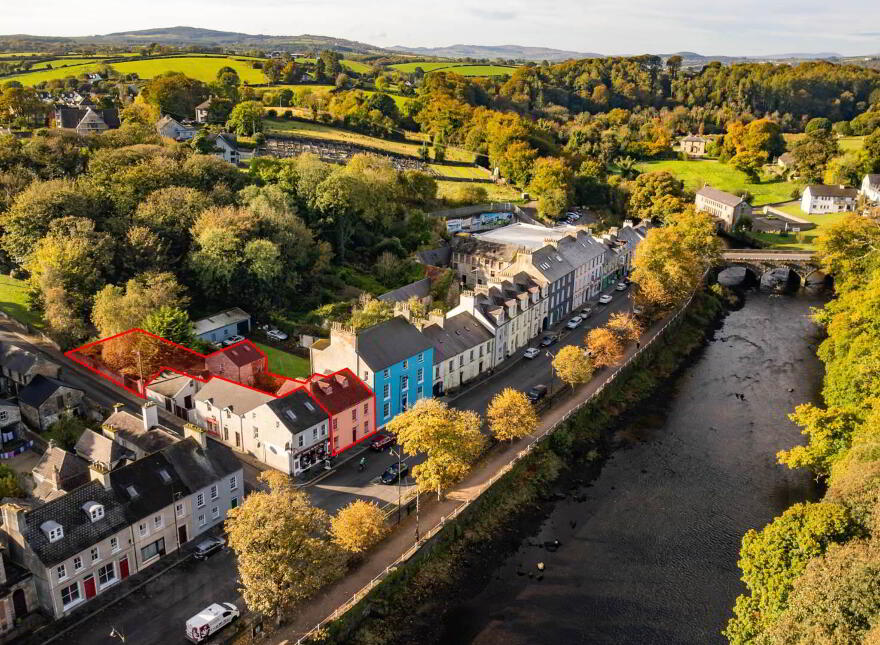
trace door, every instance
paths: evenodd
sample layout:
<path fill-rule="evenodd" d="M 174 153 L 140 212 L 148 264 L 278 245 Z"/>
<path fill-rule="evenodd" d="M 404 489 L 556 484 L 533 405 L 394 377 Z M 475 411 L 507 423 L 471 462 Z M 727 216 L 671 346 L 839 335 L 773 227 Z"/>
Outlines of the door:
<path fill-rule="evenodd" d="M 240 433 L 237 430 L 235 433 L 235 445 L 237 448 L 241 446 L 241 437 Z"/>
<path fill-rule="evenodd" d="M 94 577 L 95 576 L 91 575 L 85 578 L 83 582 L 86 600 L 93 598 L 96 594 L 96 586 Z"/>
<path fill-rule="evenodd" d="M 182 545 L 187 542 L 187 529 L 186 525 L 178 526 L 178 536 L 179 544 Z"/>
<path fill-rule="evenodd" d="M 129 565 L 127 557 L 126 557 L 119 561 L 120 579 L 125 580 L 129 575 Z"/>
<path fill-rule="evenodd" d="M 12 598 L 13 602 L 14 614 L 15 619 L 23 618 L 28 613 L 27 608 L 27 604 L 24 589 L 17 589 L 13 594 Z"/>

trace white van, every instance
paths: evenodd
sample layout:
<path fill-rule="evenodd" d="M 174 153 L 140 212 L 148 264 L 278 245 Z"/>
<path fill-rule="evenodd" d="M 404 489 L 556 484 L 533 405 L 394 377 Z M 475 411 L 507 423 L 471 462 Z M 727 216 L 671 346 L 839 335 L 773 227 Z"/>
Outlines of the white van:
<path fill-rule="evenodd" d="M 186 638 L 193 643 L 200 643 L 239 617 L 240 613 L 236 606 L 230 603 L 215 603 L 202 610 L 197 614 L 186 621 Z"/>

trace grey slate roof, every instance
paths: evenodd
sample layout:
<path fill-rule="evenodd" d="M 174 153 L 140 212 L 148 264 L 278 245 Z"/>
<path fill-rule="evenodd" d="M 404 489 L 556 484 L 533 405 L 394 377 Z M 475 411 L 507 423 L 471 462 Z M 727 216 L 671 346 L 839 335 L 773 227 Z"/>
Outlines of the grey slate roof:
<path fill-rule="evenodd" d="M 870 186 L 875 187 L 880 186 L 880 174 L 867 174 L 868 182 Z"/>
<path fill-rule="evenodd" d="M 551 284 L 573 271 L 574 267 L 569 263 L 555 247 L 551 245 L 547 245 L 542 248 L 537 250 L 532 253 L 532 264 Z"/>
<path fill-rule="evenodd" d="M 147 389 L 161 395 L 169 397 L 173 397 L 190 382 L 193 378 L 171 371 L 164 372 L 147 386 Z"/>
<path fill-rule="evenodd" d="M 71 482 L 75 485 L 83 484 L 88 478 L 88 464 L 84 459 L 57 446 L 51 446 L 44 454 L 31 472 L 53 482 L 56 468 L 63 484 Z M 83 480 L 77 481 L 82 476 Z"/>
<path fill-rule="evenodd" d="M 156 452 L 178 441 L 179 437 L 162 426 L 155 426 L 146 431 L 144 427 L 142 418 L 123 410 L 119 410 L 106 419 L 102 425 L 112 427 L 118 436 L 146 453 Z"/>
<path fill-rule="evenodd" d="M 357 352 L 374 372 L 391 366 L 431 348 L 430 342 L 412 325 L 404 317 L 399 316 L 369 328 L 359 333 L 357 337 Z"/>
<path fill-rule="evenodd" d="M 230 448 L 216 441 L 208 440 L 205 449 L 201 448 L 195 440 L 183 440 L 163 450 L 162 453 L 175 470 L 178 475 L 190 492 L 194 492 L 207 486 L 234 473 L 243 467 Z"/>
<path fill-rule="evenodd" d="M 221 409 L 229 408 L 237 415 L 242 415 L 265 403 L 274 399 L 272 395 L 254 390 L 239 384 L 229 382 L 219 378 L 213 378 L 193 397 L 197 401 L 210 401 L 212 405 Z"/>
<path fill-rule="evenodd" d="M 807 187 L 813 196 L 829 197 L 848 198 L 855 199 L 858 195 L 858 190 L 854 188 L 848 188 L 835 185 L 811 185 Z"/>
<path fill-rule="evenodd" d="M 57 110 L 58 122 L 58 127 L 69 129 L 75 129 L 85 116 L 89 108 L 82 108 L 62 107 Z M 103 110 L 91 108 L 104 122 L 111 129 L 115 129 L 120 126 L 120 122 L 117 108 L 105 109 Z"/>
<path fill-rule="evenodd" d="M 304 388 L 300 388 L 283 397 L 274 399 L 266 404 L 284 426 L 294 435 L 319 423 L 329 419 L 329 415 L 312 399 Z"/>
<path fill-rule="evenodd" d="M 589 264 L 597 257 L 603 256 L 604 252 L 604 244 L 584 231 L 579 231 L 576 237 L 568 236 L 559 241 L 558 245 L 558 249 L 561 255 L 574 267 L 578 267 Z"/>
<path fill-rule="evenodd" d="M 491 340 L 493 336 L 474 316 L 467 312 L 462 312 L 445 320 L 442 328 L 435 324 L 425 328 L 421 331 L 430 341 L 434 348 L 434 362 L 437 364 Z"/>
<path fill-rule="evenodd" d="M 110 481 L 114 496 L 124 507 L 127 520 L 132 523 L 154 514 L 172 503 L 174 493 L 179 492 L 186 496 L 189 492 L 181 477 L 168 461 L 162 451 L 148 455 L 132 464 L 110 472 Z"/>
<path fill-rule="evenodd" d="M 134 458 L 133 454 L 123 446 L 107 437 L 87 428 L 80 437 L 75 446 L 76 454 L 91 463 L 100 463 L 112 468 L 121 460 Z"/>
<path fill-rule="evenodd" d="M 701 195 L 705 197 L 731 207 L 735 207 L 745 200 L 740 197 L 708 186 L 704 186 L 697 191 L 697 195 Z"/>
<path fill-rule="evenodd" d="M 405 302 L 414 297 L 421 299 L 430 295 L 431 283 L 430 278 L 424 278 L 383 294 L 378 297 L 379 300 L 390 303 L 401 302 Z"/>
<path fill-rule="evenodd" d="M 61 387 L 67 387 L 76 390 L 83 391 L 56 379 L 37 374 L 30 383 L 19 390 L 19 400 L 22 402 L 35 408 L 39 408 L 47 399 L 55 394 Z"/>
<path fill-rule="evenodd" d="M 0 364 L 9 370 L 23 374 L 32 368 L 40 358 L 35 354 L 14 344 L 6 342 L 0 342 Z"/>
<path fill-rule="evenodd" d="M 444 267 L 448 267 L 450 263 L 452 250 L 449 246 L 444 246 L 436 249 L 425 250 L 416 252 L 417 260 L 421 263 L 429 266 Z"/>

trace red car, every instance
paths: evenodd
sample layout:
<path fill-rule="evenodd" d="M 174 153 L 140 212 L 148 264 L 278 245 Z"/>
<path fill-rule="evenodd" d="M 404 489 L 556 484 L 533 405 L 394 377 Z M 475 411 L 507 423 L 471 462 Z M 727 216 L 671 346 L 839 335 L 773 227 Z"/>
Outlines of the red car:
<path fill-rule="evenodd" d="M 395 443 L 395 439 L 393 436 L 385 434 L 379 434 L 374 438 L 372 440 L 370 446 L 371 449 L 378 452 L 381 451 Z"/>

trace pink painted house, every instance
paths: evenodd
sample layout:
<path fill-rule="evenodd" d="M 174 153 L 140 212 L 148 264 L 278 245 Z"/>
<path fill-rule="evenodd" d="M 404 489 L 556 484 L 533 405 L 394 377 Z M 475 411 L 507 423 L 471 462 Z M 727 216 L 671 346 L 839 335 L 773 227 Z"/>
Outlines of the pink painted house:
<path fill-rule="evenodd" d="M 257 380 L 258 376 L 265 372 L 266 358 L 264 354 L 249 341 L 243 341 L 235 345 L 219 350 L 208 355 L 205 359 L 206 368 L 210 374 L 253 387 Z"/>
<path fill-rule="evenodd" d="M 304 382 L 312 397 L 330 416 L 330 454 L 336 455 L 359 443 L 376 431 L 375 406 L 375 396 L 371 389 L 365 385 L 350 369 L 346 368 L 332 374 L 326 375 L 314 374 Z"/>

